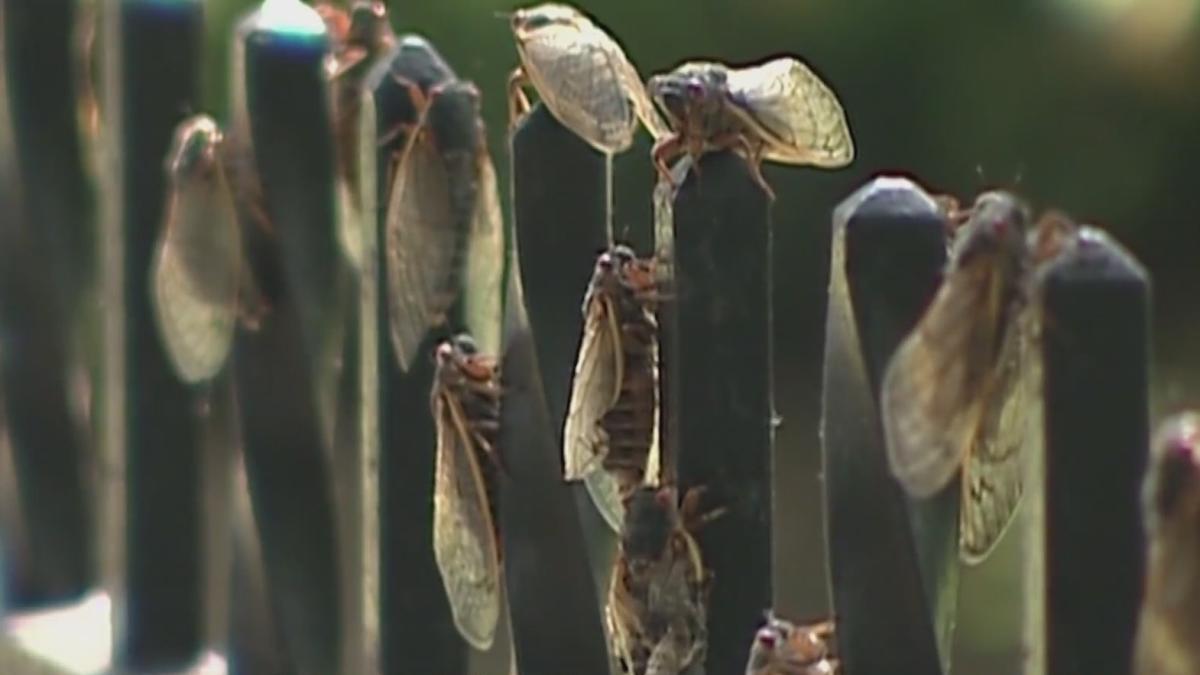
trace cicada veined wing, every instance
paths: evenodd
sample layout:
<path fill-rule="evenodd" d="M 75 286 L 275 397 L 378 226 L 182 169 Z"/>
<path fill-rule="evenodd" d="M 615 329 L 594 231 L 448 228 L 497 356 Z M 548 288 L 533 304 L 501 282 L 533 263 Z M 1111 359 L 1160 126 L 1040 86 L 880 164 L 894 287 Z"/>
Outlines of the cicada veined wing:
<path fill-rule="evenodd" d="M 880 402 L 888 459 L 893 474 L 911 497 L 927 498 L 941 491 L 962 470 L 963 507 L 960 512 L 960 553 L 966 562 L 977 562 L 990 551 L 1013 517 L 1023 489 L 1021 453 L 1027 440 L 1029 406 L 1037 404 L 1022 395 L 1036 379 L 1035 365 L 1030 363 L 1028 295 L 1029 253 L 1025 238 L 1028 216 L 1025 206 L 1008 193 L 990 192 L 978 197 L 963 232 L 958 237 L 942 284 L 921 319 L 896 350 L 884 371 Z"/>
<path fill-rule="evenodd" d="M 177 128 L 166 165 L 170 184 L 164 219 L 155 247 L 150 278 L 152 306 L 166 352 L 179 378 L 193 384 L 210 378 L 222 368 L 230 349 L 237 318 L 238 294 L 242 271 L 241 238 L 232 196 L 221 158 L 222 133 L 211 117 L 200 115 L 185 119 Z"/>
<path fill-rule="evenodd" d="M 814 73 L 810 67 L 795 57 L 780 57 L 757 66 L 730 70 L 728 77 L 728 99 L 733 111 L 766 142 L 762 159 L 783 163 L 810 165 L 825 168 L 838 168 L 848 165 L 854 158 L 854 145 L 844 110 L 832 89 Z"/>
<path fill-rule="evenodd" d="M 501 554 L 497 522 L 497 472 L 501 466 L 496 445 L 499 428 L 499 389 L 497 369 L 493 361 L 476 353 L 474 342 L 463 334 L 442 343 L 436 352 L 437 364 L 432 400 L 437 440 L 435 467 L 433 540 L 435 556 L 456 627 L 464 639 L 478 650 L 488 650 L 492 645 L 501 609 Z"/>
<path fill-rule="evenodd" d="M 579 350 L 564 429 L 564 477 L 568 480 L 583 480 L 598 510 L 613 530 L 619 533 L 623 516 L 622 502 L 639 484 L 657 485 L 660 473 L 657 322 L 651 305 L 656 279 L 650 261 L 638 260 L 628 247 L 616 246 L 599 256 L 584 304 L 585 314 L 584 336 Z"/>
<path fill-rule="evenodd" d="M 519 88 L 521 79 L 528 78 L 547 108 L 561 123 L 602 154 L 613 155 L 629 149 L 640 119 L 655 139 L 669 132 L 649 98 L 642 78 L 617 41 L 578 9 L 560 3 L 545 3 L 514 11 L 511 20 L 521 64 L 510 85 L 510 95 L 518 101 L 510 108 L 513 115 L 528 104 Z"/>
<path fill-rule="evenodd" d="M 467 239 L 455 221 L 451 203 L 451 180 L 428 125 L 428 106 L 426 106 L 395 164 L 388 202 L 384 237 L 385 273 L 391 343 L 401 369 L 407 372 L 425 335 L 432 328 L 447 323 L 447 315 L 459 292 L 461 253 Z"/>

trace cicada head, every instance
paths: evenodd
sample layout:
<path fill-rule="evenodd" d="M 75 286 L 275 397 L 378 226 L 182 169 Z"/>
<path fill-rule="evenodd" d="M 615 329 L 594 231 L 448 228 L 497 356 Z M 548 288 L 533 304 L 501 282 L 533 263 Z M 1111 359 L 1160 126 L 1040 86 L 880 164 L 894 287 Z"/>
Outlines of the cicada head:
<path fill-rule="evenodd" d="M 552 26 L 568 27 L 572 26 L 581 27 L 591 23 L 589 19 L 578 10 L 567 5 L 556 3 L 545 3 L 515 10 L 510 17 L 511 28 L 518 41 L 524 41 L 531 34 L 539 30 Z"/>
<path fill-rule="evenodd" d="M 1190 412 L 1177 415 L 1163 422 L 1153 442 L 1151 466 L 1148 472 L 1145 490 L 1145 509 L 1152 529 L 1165 522 L 1183 522 L 1200 523 L 1200 414 Z"/>
<path fill-rule="evenodd" d="M 1001 191 L 991 191 L 980 194 L 971 208 L 968 221 L 960 230 L 955 244 L 954 267 L 959 268 L 980 264 L 1005 273 L 1016 273 L 1024 263 L 1027 254 L 1026 233 L 1029 226 L 1030 214 L 1028 206 L 1013 194 Z"/>
<path fill-rule="evenodd" d="M 670 120 L 673 127 L 708 137 L 714 135 L 729 124 L 729 114 L 725 105 L 727 91 L 728 69 L 720 64 L 706 62 L 685 63 L 673 71 L 652 76 L 647 85 L 649 93 Z"/>
<path fill-rule="evenodd" d="M 494 377 L 495 365 L 492 359 L 479 353 L 474 338 L 462 332 L 442 342 L 437 348 L 434 354 L 438 381 L 444 386 L 452 388 L 462 385 L 465 380 L 487 381 Z"/>
<path fill-rule="evenodd" d="M 360 0 L 353 5 L 350 11 L 349 24 L 347 31 L 347 41 L 352 44 L 363 45 L 376 45 L 391 35 L 391 30 L 387 15 L 387 9 L 385 3 L 377 1 L 364 1 Z"/>
<path fill-rule="evenodd" d="M 664 557 L 672 534 L 679 525 L 678 511 L 674 489 L 642 486 L 630 495 L 626 503 L 625 523 L 622 529 L 621 542 L 622 553 L 631 570 L 635 574 Z"/>
<path fill-rule="evenodd" d="M 827 672 L 815 667 L 829 659 L 830 653 L 829 640 L 834 630 L 831 620 L 809 625 L 795 625 L 768 612 L 766 624 L 757 631 L 751 648 L 746 670 L 747 675 L 786 675 L 792 673 L 806 673 Z"/>
<path fill-rule="evenodd" d="M 167 155 L 167 171 L 176 181 L 202 176 L 214 170 L 218 164 L 218 148 L 223 139 L 220 129 L 214 119 L 206 115 L 196 115 L 180 124 L 177 128 L 171 148 Z"/>

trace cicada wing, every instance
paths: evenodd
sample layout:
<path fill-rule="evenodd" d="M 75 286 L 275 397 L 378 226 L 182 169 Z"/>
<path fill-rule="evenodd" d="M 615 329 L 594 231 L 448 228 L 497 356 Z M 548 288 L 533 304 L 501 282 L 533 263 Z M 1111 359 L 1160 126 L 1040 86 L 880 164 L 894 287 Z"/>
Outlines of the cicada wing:
<path fill-rule="evenodd" d="M 499 548 L 489 508 L 486 486 L 465 415 L 460 403 L 450 393 L 440 392 L 434 397 L 437 434 L 433 527 L 434 553 L 457 630 L 470 645 L 481 651 L 489 649 L 493 642 L 500 611 L 500 587 Z"/>
<path fill-rule="evenodd" d="M 603 519 L 614 533 L 620 534 L 625 512 L 620 493 L 620 488 L 615 478 L 612 474 L 597 467 L 583 475 L 583 481 L 593 502 Z"/>
<path fill-rule="evenodd" d="M 607 437 L 600 423 L 619 397 L 623 373 L 623 364 L 620 331 L 611 301 L 601 294 L 589 296 L 583 336 L 576 364 L 563 436 L 564 478 L 569 481 L 580 480 L 592 472 L 603 472 L 601 461 L 607 451 Z M 602 510 L 604 504 L 597 503 Z"/>
<path fill-rule="evenodd" d="M 504 295 L 505 237 L 497 179 L 491 159 L 483 148 L 478 160 L 478 190 L 476 207 L 470 230 L 464 281 L 464 306 L 465 322 L 481 353 L 500 354 Z"/>
<path fill-rule="evenodd" d="M 670 460 L 663 457 L 661 442 L 661 417 L 662 403 L 659 393 L 660 376 L 658 343 L 656 339 L 650 343 L 650 357 L 652 365 L 654 395 L 653 424 L 647 460 L 643 476 L 643 485 L 657 487 L 662 483 L 663 463 Z M 651 319 L 655 318 L 651 314 Z"/>
<path fill-rule="evenodd" d="M 531 32 L 519 47 L 525 71 L 549 111 L 565 126 L 603 154 L 621 153 L 631 146 L 638 119 L 636 111 L 630 101 L 627 60 L 619 45 L 604 32 L 593 27 L 555 24 Z"/>
<path fill-rule="evenodd" d="M 986 354 L 980 354 L 978 344 L 994 322 L 986 314 L 985 294 L 988 286 L 979 280 L 973 267 L 948 276 L 917 325 L 901 343 L 887 365 L 881 387 L 880 406 L 890 470 L 910 495 L 921 498 L 932 496 L 946 485 L 957 471 L 979 428 L 983 410 L 982 396 L 987 378 Z"/>
<path fill-rule="evenodd" d="M 209 175 L 178 177 L 172 188 L 153 258 L 150 278 L 152 307 L 167 355 L 178 376 L 185 382 L 196 383 L 213 377 L 222 367 L 229 352 L 235 327 L 242 258 L 239 232 L 231 192 L 218 163 Z"/>
<path fill-rule="evenodd" d="M 387 208 L 384 240 L 386 285 L 391 342 L 401 369 L 406 372 L 412 363 L 420 343 L 430 329 L 445 322 L 447 313 L 456 297 L 459 280 L 459 237 L 452 214 L 447 171 L 423 123 L 412 132 L 396 166 Z"/>
<path fill-rule="evenodd" d="M 1023 494 L 1025 468 L 1023 459 L 1038 451 L 1041 441 L 1042 402 L 1041 389 L 1041 363 L 1033 336 L 1036 318 L 1034 311 L 1021 312 L 1007 332 L 993 386 L 987 400 L 979 434 L 965 460 L 963 478 L 963 501 L 960 513 L 960 556 L 967 564 L 978 564 L 988 556 L 1013 520 Z"/>
<path fill-rule="evenodd" d="M 781 57 L 753 67 L 730 70 L 728 76 L 729 102 L 735 112 L 768 143 L 763 158 L 783 163 L 811 165 L 826 168 L 838 168 L 851 163 L 855 153 L 852 137 L 844 111 L 835 94 L 806 64 L 793 57 Z"/>

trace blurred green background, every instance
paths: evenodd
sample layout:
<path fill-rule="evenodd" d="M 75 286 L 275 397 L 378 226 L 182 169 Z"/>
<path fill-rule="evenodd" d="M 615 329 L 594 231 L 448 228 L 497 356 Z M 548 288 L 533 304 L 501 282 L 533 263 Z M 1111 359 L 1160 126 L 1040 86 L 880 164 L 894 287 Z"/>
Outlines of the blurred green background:
<path fill-rule="evenodd" d="M 577 3 L 618 37 L 645 77 L 692 58 L 715 58 L 739 65 L 785 52 L 801 56 L 835 88 L 847 112 L 859 154 L 851 167 L 833 172 L 770 166 L 765 170 L 779 197 L 775 207 L 777 405 L 785 423 L 778 434 L 777 499 L 777 602 L 780 611 L 802 618 L 827 611 L 820 503 L 820 360 L 832 206 L 871 176 L 885 172 L 909 173 L 932 190 L 950 192 L 967 202 L 984 187 L 1010 187 L 1027 196 L 1038 210 L 1052 206 L 1110 231 L 1144 263 L 1154 277 L 1154 415 L 1195 401 L 1199 389 L 1200 294 L 1200 174 L 1194 168 L 1200 153 L 1200 0 L 1022 0 L 958 2 L 949 0 L 595 0 Z M 396 31 L 421 33 L 434 42 L 463 78 L 474 80 L 482 91 L 493 152 L 503 185 L 507 185 L 505 78 L 517 61 L 507 24 L 494 14 L 514 8 L 511 0 L 426 0 L 388 3 Z M 956 671 L 978 675 L 1016 673 L 1019 654 L 1019 533 L 1013 531 L 991 561 L 963 575 Z M 219 113 L 225 111 L 229 28 L 249 1 L 210 0 L 205 107 Z M 618 198 L 629 185 L 643 191 L 652 180 L 644 142 L 619 160 Z M 617 230 L 650 214 L 648 205 L 618 212 Z"/>

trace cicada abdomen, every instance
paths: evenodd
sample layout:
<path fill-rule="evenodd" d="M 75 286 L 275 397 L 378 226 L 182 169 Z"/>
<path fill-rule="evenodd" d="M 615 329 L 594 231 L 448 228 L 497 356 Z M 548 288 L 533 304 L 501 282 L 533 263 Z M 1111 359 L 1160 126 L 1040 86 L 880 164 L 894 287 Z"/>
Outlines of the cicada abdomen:
<path fill-rule="evenodd" d="M 477 353 L 473 339 L 463 334 L 441 343 L 436 352 L 436 371 L 431 399 L 437 435 L 434 500 L 433 549 L 455 624 L 462 637 L 476 649 L 487 650 L 492 645 L 501 607 L 501 552 L 498 525 L 498 472 L 502 467 L 498 448 L 500 392 L 498 370 L 494 360 Z"/>
<path fill-rule="evenodd" d="M 840 664 L 833 652 L 834 622 L 829 620 L 799 625 L 778 617 L 768 611 L 765 624 L 757 631 L 750 649 L 745 675 L 832 675 L 840 672 Z"/>
<path fill-rule="evenodd" d="M 691 489 L 679 507 L 675 487 L 657 488 L 642 486 L 628 496 L 618 555 L 612 576 L 606 610 L 612 652 L 619 660 L 623 672 L 635 675 L 678 675 L 695 663 L 702 663 L 707 653 L 707 609 L 711 575 L 704 565 L 699 546 L 692 535 L 702 524 L 720 513 L 701 514 L 699 510 L 701 490 Z"/>
<path fill-rule="evenodd" d="M 638 259 L 630 248 L 618 245 L 599 256 L 584 303 L 585 329 L 577 360 L 564 433 L 564 477 L 568 480 L 584 480 L 599 510 L 614 531 L 619 532 L 623 518 L 622 502 L 641 484 L 657 485 L 660 468 L 659 433 L 657 324 L 654 312 L 656 285 L 652 260 Z"/>

